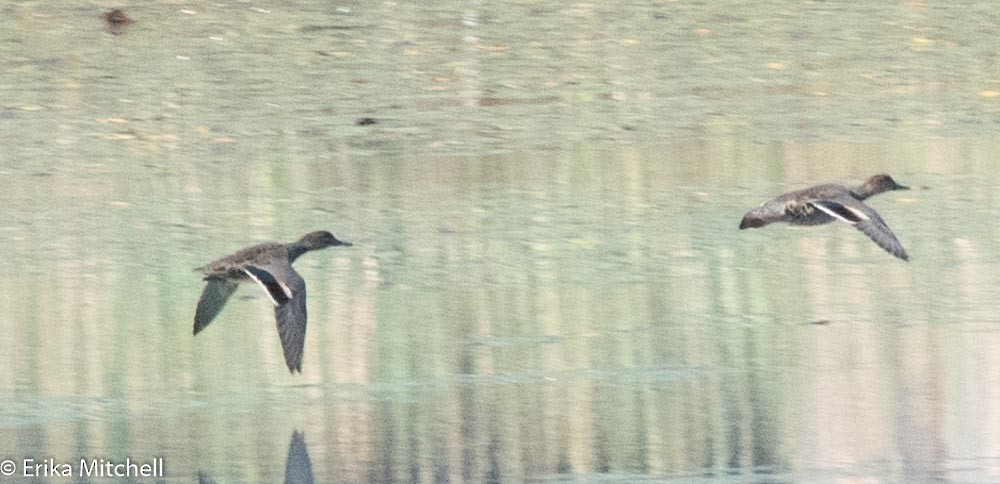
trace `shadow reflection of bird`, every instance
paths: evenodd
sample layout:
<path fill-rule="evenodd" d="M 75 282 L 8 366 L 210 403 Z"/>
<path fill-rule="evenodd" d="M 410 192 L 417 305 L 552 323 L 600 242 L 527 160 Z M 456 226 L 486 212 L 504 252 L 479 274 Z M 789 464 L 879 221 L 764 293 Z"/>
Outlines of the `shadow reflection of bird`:
<path fill-rule="evenodd" d="M 288 454 L 286 462 L 285 477 L 284 484 L 313 484 L 314 480 L 311 461 L 309 457 L 302 432 L 293 431 L 289 445 Z"/>

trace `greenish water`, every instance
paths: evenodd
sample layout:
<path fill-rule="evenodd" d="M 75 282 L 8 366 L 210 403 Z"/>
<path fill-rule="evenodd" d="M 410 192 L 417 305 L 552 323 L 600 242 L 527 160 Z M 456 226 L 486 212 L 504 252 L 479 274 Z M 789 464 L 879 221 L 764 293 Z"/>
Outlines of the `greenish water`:
<path fill-rule="evenodd" d="M 0 457 L 18 465 L 11 483 L 64 479 L 23 477 L 22 459 L 164 461 L 165 482 L 399 482 L 564 480 L 730 482 L 988 482 L 1000 479 L 1000 372 L 1000 238 L 990 222 L 998 217 L 1000 74 L 995 64 L 997 16 L 989 4 L 863 6 L 772 2 L 729 7 L 683 1 L 645 4 L 440 3 L 435 7 L 380 3 L 270 5 L 150 3 L 127 10 L 136 22 L 122 35 L 110 35 L 93 4 L 20 2 L 0 7 L 0 258 L 5 275 L 0 284 Z M 206 332 L 190 335 L 201 283 L 193 268 L 254 242 L 295 238 L 323 228 L 356 245 L 307 254 L 295 264 L 309 286 L 309 322 L 302 375 L 286 373 L 269 300 L 257 288 L 243 287 Z M 871 199 L 913 258 L 901 263 L 847 226 L 736 230 L 742 213 L 777 193 L 819 182 L 852 183 L 881 171 L 916 189 Z"/>

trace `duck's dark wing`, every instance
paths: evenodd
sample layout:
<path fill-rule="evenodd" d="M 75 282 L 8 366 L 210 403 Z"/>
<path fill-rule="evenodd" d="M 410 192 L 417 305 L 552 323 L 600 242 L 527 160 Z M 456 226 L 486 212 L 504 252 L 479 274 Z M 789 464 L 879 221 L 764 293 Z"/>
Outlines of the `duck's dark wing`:
<path fill-rule="evenodd" d="M 207 326 L 221 310 L 224 306 L 229 298 L 237 288 L 238 284 L 229 280 L 213 278 L 208 278 L 207 281 L 197 305 L 193 331 L 195 335 Z"/>
<path fill-rule="evenodd" d="M 248 266 L 243 268 L 243 271 L 263 288 L 275 306 L 279 306 L 288 302 L 294 296 L 286 282 L 283 282 L 282 274 L 285 272 L 279 269 L 281 268 L 269 267 Z M 288 270 L 294 273 L 289 265 Z"/>
<path fill-rule="evenodd" d="M 307 318 L 306 301 L 306 289 L 304 280 L 289 266 L 286 282 L 293 295 L 292 299 L 283 304 L 276 306 L 275 312 L 277 327 L 282 344 L 286 361 L 290 371 L 301 371 L 301 366 Z"/>
<path fill-rule="evenodd" d="M 832 200 L 814 200 L 809 203 L 820 210 L 837 219 L 851 224 L 864 233 L 879 246 L 891 254 L 903 260 L 908 260 L 908 255 L 894 234 L 878 213 L 863 203 L 852 198 L 839 198 Z"/>
<path fill-rule="evenodd" d="M 243 269 L 249 276 L 261 285 L 268 294 L 275 306 L 275 312 L 277 328 L 280 337 L 287 366 L 291 372 L 301 371 L 301 365 L 307 317 L 306 308 L 306 293 L 305 282 L 297 272 L 287 263 L 265 266 L 249 266 Z"/>

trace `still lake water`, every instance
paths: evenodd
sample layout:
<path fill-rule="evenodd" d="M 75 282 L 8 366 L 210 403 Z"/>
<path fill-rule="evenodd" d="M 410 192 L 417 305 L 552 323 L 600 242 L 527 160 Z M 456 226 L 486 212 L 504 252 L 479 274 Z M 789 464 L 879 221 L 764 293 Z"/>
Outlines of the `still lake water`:
<path fill-rule="evenodd" d="M 391 2 L 204 3 L 148 2 L 127 11 L 137 21 L 120 36 L 107 33 L 94 3 L 25 1 L 0 6 L 0 258 L 5 276 L 0 283 L 0 456 L 18 467 L 4 482 L 68 482 L 80 478 L 24 478 L 23 459 L 77 464 L 81 458 L 165 462 L 165 477 L 137 482 L 502 482 L 571 480 L 717 482 L 994 482 L 1000 480 L 1000 236 L 991 222 L 1000 216 L 1000 41 L 993 4 L 938 6 L 913 2 L 873 6 L 772 2 L 728 6 L 691 2 L 597 4 L 440 2 L 434 8 Z M 210 328 L 192 338 L 192 315 L 202 284 L 192 268 L 255 242 L 295 238 L 323 228 L 356 245 L 307 254 L 295 264 L 309 285 L 309 322 L 302 375 L 287 374 L 267 298 L 257 288 L 242 288 Z M 827 181 L 854 182 L 881 171 L 916 189 L 871 199 L 913 258 L 908 264 L 892 258 L 851 227 L 736 229 L 743 212 L 782 191 Z"/>

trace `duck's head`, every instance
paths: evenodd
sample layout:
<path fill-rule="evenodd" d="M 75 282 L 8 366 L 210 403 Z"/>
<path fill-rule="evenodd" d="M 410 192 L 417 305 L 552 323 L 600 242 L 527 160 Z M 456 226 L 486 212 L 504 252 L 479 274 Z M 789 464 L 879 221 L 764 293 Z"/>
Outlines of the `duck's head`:
<path fill-rule="evenodd" d="M 889 174 L 879 174 L 871 177 L 866 180 L 863 187 L 868 194 L 872 195 L 894 190 L 904 190 L 909 189 L 909 187 L 898 184 Z"/>
<path fill-rule="evenodd" d="M 339 240 L 327 231 L 315 231 L 307 234 L 300 238 L 296 243 L 307 250 L 316 250 L 334 246 L 351 246 L 351 243 Z"/>

